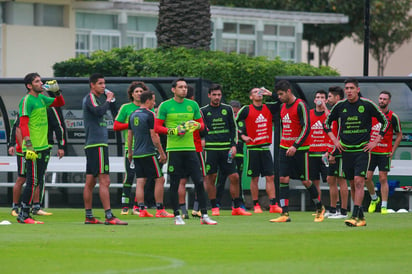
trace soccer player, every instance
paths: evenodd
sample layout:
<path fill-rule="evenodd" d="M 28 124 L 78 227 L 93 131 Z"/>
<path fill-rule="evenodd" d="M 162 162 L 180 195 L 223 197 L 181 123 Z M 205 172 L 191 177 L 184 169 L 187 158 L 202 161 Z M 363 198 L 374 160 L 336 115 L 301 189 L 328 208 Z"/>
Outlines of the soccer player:
<path fill-rule="evenodd" d="M 251 179 L 250 187 L 252 198 L 254 205 L 254 213 L 263 213 L 258 201 L 259 190 L 258 185 L 259 175 L 264 176 L 266 181 L 266 192 L 270 201 L 270 213 L 280 213 L 281 209 L 276 201 L 276 192 L 274 182 L 274 165 L 272 156 L 270 152 L 270 146 L 272 142 L 272 125 L 273 115 L 279 111 L 279 102 L 275 96 L 268 90 L 264 88 L 252 88 L 249 92 L 249 97 L 252 102 L 250 105 L 242 107 L 237 116 L 237 121 L 241 139 L 246 143 L 247 149 L 248 165 L 247 170 L 247 174 Z M 276 102 L 263 104 L 263 96 L 271 96 Z"/>
<path fill-rule="evenodd" d="M 130 168 L 130 164 L 128 158 L 128 149 L 127 134 L 129 126 L 129 118 L 131 114 L 140 107 L 140 96 L 143 91 L 149 90 L 144 82 L 137 81 L 133 81 L 129 86 L 127 90 L 128 98 L 130 102 L 126 103 L 121 106 L 117 115 L 114 122 L 113 129 L 116 131 L 123 131 L 123 135 L 125 144 L 125 156 L 124 160 L 125 170 L 125 174 L 123 182 L 122 195 L 121 200 L 122 206 L 121 215 L 128 215 L 130 202 L 131 190 L 135 174 L 134 170 Z M 132 214 L 135 215 L 139 215 L 138 205 L 134 204 Z"/>
<path fill-rule="evenodd" d="M 82 105 L 86 136 L 85 151 L 87 163 L 86 170 L 86 180 L 83 195 L 86 215 L 85 224 L 103 224 L 103 222 L 94 217 L 92 211 L 92 206 L 93 190 L 96 184 L 96 177 L 99 181 L 99 193 L 102 204 L 105 211 L 105 220 L 104 224 L 109 225 L 127 225 L 128 223 L 120 220 L 113 215 L 110 205 L 110 197 L 109 188 L 110 184 L 109 169 L 108 138 L 107 122 L 103 119 L 109 109 L 111 104 L 113 104 L 114 94 L 110 91 L 105 91 L 105 80 L 102 74 L 96 73 L 89 76 L 90 93 L 86 95 L 83 99 Z"/>
<path fill-rule="evenodd" d="M 359 95 L 360 91 L 357 79 L 348 78 L 345 82 L 345 89 L 346 99 L 337 102 L 331 110 L 325 122 L 325 129 L 338 150 L 342 151 L 343 169 L 345 176 L 350 182 L 351 189 L 354 194 L 354 206 L 351 218 L 344 221 L 346 225 L 355 227 L 366 226 L 366 222 L 362 208 L 362 204 L 364 196 L 365 179 L 370 159 L 370 151 L 373 150 L 380 141 L 388 129 L 388 123 L 385 116 L 373 102 Z M 382 125 L 379 133 L 373 141 L 370 141 L 370 134 L 372 127 L 372 117 L 376 117 Z M 336 121 L 340 119 L 341 128 L 339 131 L 339 141 L 331 130 L 332 121 Z"/>
<path fill-rule="evenodd" d="M 24 81 L 26 87 L 28 91 L 27 95 L 20 101 L 19 108 L 20 126 L 23 142 L 23 151 L 25 151 L 26 167 L 26 185 L 22 193 L 21 211 L 17 218 L 17 222 L 28 224 L 43 224 L 43 222 L 34 220 L 30 215 L 30 209 L 33 201 L 34 191 L 36 187 L 43 189 L 44 179 L 44 175 L 47 165 L 49 155 L 48 136 L 47 107 L 58 107 L 63 106 L 65 102 L 58 85 L 57 81 L 53 80 L 53 85 L 48 89 L 56 94 L 56 98 L 51 98 L 41 94 L 44 90 L 40 75 L 36 73 L 30 73 L 25 76 Z"/>
<path fill-rule="evenodd" d="M 187 93 L 187 82 L 182 78 L 177 78 L 172 83 L 172 91 L 174 96 L 170 99 L 161 103 L 158 110 L 158 114 L 155 123 L 155 132 L 167 135 L 168 169 L 168 173 L 170 177 L 170 190 L 171 200 L 174 212 L 176 226 L 185 224 L 179 211 L 178 192 L 179 182 L 188 172 L 193 181 L 198 199 L 202 216 L 200 219 L 201 224 L 214 225 L 218 224 L 207 215 L 206 200 L 204 191 L 202 174 L 198 157 L 196 153 L 193 136 L 193 132 L 198 129 L 203 130 L 204 126 L 198 104 L 194 101 L 185 98 Z"/>
<path fill-rule="evenodd" d="M 343 219 L 347 217 L 348 203 L 348 187 L 347 182 L 345 178 L 343 178 L 342 161 L 342 156 L 338 149 L 335 148 L 332 142 L 329 137 L 330 144 L 329 151 L 329 167 L 328 172 L 327 181 L 329 185 L 330 199 L 330 206 L 328 214 L 325 213 L 325 217 L 332 219 Z M 338 86 L 331 86 L 328 91 L 328 105 L 334 106 L 336 103 L 344 98 L 344 92 L 342 88 Z M 340 127 L 337 121 L 332 121 L 332 131 L 336 137 L 338 135 L 339 127 Z M 340 189 L 340 204 L 339 201 L 339 190 Z M 338 190 L 338 183 L 340 185 Z"/>
<path fill-rule="evenodd" d="M 205 185 L 211 202 L 213 216 L 219 216 L 220 212 L 216 202 L 216 188 L 215 184 L 218 169 L 222 174 L 226 174 L 230 182 L 230 191 L 233 203 L 232 215 L 251 215 L 251 213 L 246 211 L 242 208 L 240 208 L 241 202 L 239 195 L 239 177 L 234 160 L 236 154 L 237 134 L 237 128 L 232 106 L 221 103 L 222 96 L 221 85 L 215 84 L 209 88 L 208 95 L 210 103 L 200 109 L 203 117 L 206 129 L 205 136 L 206 177 L 206 181 Z"/>
<path fill-rule="evenodd" d="M 374 170 L 378 167 L 379 169 L 379 181 L 381 185 L 381 194 L 382 198 L 381 211 L 382 214 L 387 214 L 387 206 L 389 189 L 387 176 L 391 165 L 391 160 L 402 139 L 402 133 L 400 120 L 397 114 L 388 108 L 391 101 L 391 93 L 388 91 L 381 91 L 379 97 L 379 108 L 385 115 L 389 124 L 388 130 L 381 140 L 371 152 L 371 159 L 365 183 L 371 197 L 371 201 L 368 210 L 369 214 L 375 212 L 376 208 L 380 201 L 379 195 L 377 197 L 372 179 Z M 372 125 L 371 141 L 373 141 L 379 133 L 382 126 L 373 116 Z M 396 135 L 395 143 L 392 145 L 394 132 Z"/>
<path fill-rule="evenodd" d="M 327 172 L 329 163 L 327 167 L 324 161 L 323 162 L 324 157 L 328 158 L 328 154 L 329 137 L 323 129 L 323 124 L 329 111 L 326 106 L 327 98 L 327 92 L 323 90 L 319 90 L 315 92 L 314 102 L 316 107 L 310 110 L 310 137 L 309 154 L 309 178 L 317 189 L 319 196 L 319 200 L 321 200 L 320 179 L 321 177 L 324 183 L 326 182 Z"/>
<path fill-rule="evenodd" d="M 166 155 L 162 147 L 158 134 L 154 132 L 155 113 L 151 111 L 155 104 L 155 96 L 153 92 L 149 91 L 144 91 L 140 96 L 141 107 L 130 115 L 129 121 L 128 138 L 128 159 L 131 165 L 133 163 L 136 176 L 136 200 L 139 205 L 139 217 L 154 217 L 145 209 L 144 198 L 144 188 L 147 178 L 155 178 L 155 196 L 157 208 L 156 217 L 174 217 L 174 215 L 166 212 L 163 206 L 164 184 L 164 179 L 160 163 L 166 163 Z M 156 148 L 159 155 L 159 161 L 157 158 Z"/>
<path fill-rule="evenodd" d="M 301 99 L 296 98 L 291 89 L 290 83 L 285 80 L 281 80 L 276 84 L 275 89 L 279 98 L 282 103 L 281 114 L 282 133 L 280 142 L 279 155 L 280 168 L 279 172 L 280 178 L 280 202 L 282 209 L 282 214 L 280 217 L 270 220 L 272 222 L 290 222 L 289 211 L 289 185 L 290 177 L 300 179 L 308 191 L 312 200 L 316 207 L 315 222 L 322 222 L 324 218 L 324 213 L 325 209 L 318 197 L 318 192 L 315 185 L 309 179 L 308 161 L 309 161 L 310 123 L 309 111 L 305 102 Z"/>

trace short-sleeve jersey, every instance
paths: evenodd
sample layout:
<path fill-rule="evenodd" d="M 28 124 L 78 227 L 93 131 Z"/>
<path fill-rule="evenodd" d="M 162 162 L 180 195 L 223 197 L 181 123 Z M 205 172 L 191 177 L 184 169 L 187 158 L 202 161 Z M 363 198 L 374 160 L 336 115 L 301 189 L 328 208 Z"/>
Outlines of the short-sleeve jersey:
<path fill-rule="evenodd" d="M 175 128 L 179 125 L 187 121 L 192 120 L 200 119 L 201 115 L 198 104 L 194 101 L 185 98 L 181 103 L 175 101 L 174 98 L 168 100 L 161 103 L 158 109 L 158 113 L 157 118 L 164 121 L 164 126 L 168 128 Z M 167 144 L 166 151 L 195 151 L 195 147 L 194 142 L 193 133 L 187 133 L 182 136 L 168 135 L 167 138 Z"/>
<path fill-rule="evenodd" d="M 153 112 L 144 108 L 139 108 L 134 112 L 130 115 L 129 124 L 129 129 L 133 130 L 134 141 L 134 145 L 133 158 L 139 158 L 144 157 L 151 156 L 156 154 L 156 149 L 153 143 L 151 136 L 150 130 L 154 129 L 155 116 Z"/>
<path fill-rule="evenodd" d="M 48 129 L 47 108 L 53 103 L 54 99 L 40 94 L 39 93 L 37 97 L 30 94 L 28 94 L 20 100 L 19 109 L 19 117 L 26 116 L 30 119 L 29 120 L 28 126 L 33 147 L 35 151 L 40 151 L 48 149 Z"/>
<path fill-rule="evenodd" d="M 310 132 L 310 143 L 309 152 L 318 154 L 322 154 L 329 150 L 330 139 L 326 132 L 325 132 L 323 128 L 323 124 L 326 118 L 326 115 L 324 111 L 318 112 L 314 109 L 310 109 L 310 125 L 311 123 Z"/>
<path fill-rule="evenodd" d="M 135 111 L 141 107 L 139 106 L 138 106 L 132 102 L 124 104 L 123 104 L 120 108 L 115 120 L 116 121 L 123 123 L 128 123 L 129 121 L 130 115 Z M 125 143 L 125 151 L 129 150 L 128 149 L 127 134 L 127 130 L 123 130 L 123 136 Z"/>
<path fill-rule="evenodd" d="M 86 141 L 85 148 L 101 146 L 108 146 L 108 136 L 107 123 L 105 119 L 106 113 L 110 106 L 110 104 L 104 99 L 97 96 L 91 92 L 84 97 L 82 106 L 83 110 L 83 114 L 86 136 Z"/>
<path fill-rule="evenodd" d="M 280 147 L 287 149 L 292 146 L 296 146 L 298 150 L 308 150 L 309 148 L 310 139 L 308 138 L 310 133 L 310 120 L 309 111 L 305 102 L 301 99 L 296 99 L 292 104 L 288 105 L 285 103 L 282 105 L 281 112 L 282 135 L 281 136 Z"/>

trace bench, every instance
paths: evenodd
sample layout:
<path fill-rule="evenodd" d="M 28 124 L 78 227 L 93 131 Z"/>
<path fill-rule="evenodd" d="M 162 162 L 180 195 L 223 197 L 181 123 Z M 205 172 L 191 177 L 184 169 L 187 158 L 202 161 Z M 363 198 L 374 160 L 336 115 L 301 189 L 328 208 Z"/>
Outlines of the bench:
<path fill-rule="evenodd" d="M 57 182 L 57 173 L 85 173 L 86 169 L 86 156 L 66 156 L 60 159 L 57 157 L 51 156 L 47 169 L 47 173 L 52 173 L 51 182 L 45 182 L 45 187 L 44 206 L 45 208 L 49 207 L 49 194 L 48 190 L 52 188 L 84 188 L 84 183 Z M 0 173 L 5 172 L 17 172 L 17 162 L 15 156 L 0 156 Z M 110 167 L 110 173 L 124 173 L 124 157 L 109 157 Z M 12 188 L 16 182 L 0 182 L 0 187 Z M 115 183 L 111 183 L 109 188 L 122 188 L 124 184 Z M 193 189 L 194 187 L 193 183 L 186 183 L 186 189 Z M 164 186 L 166 189 L 171 187 L 167 179 Z M 167 166 L 163 165 L 163 170 L 166 176 Z M 186 204 L 189 201 L 188 192 L 186 192 Z M 132 187 L 136 186 L 135 181 Z M 99 187 L 97 183 L 95 187 Z"/>
<path fill-rule="evenodd" d="M 412 176 L 412 160 L 392 160 L 391 165 L 391 170 L 388 174 L 388 180 L 392 176 Z M 290 187 L 290 189 L 300 190 L 301 211 L 306 211 L 306 198 L 307 192 L 306 187 L 299 182 L 299 184 Z M 412 212 L 412 191 L 409 189 L 399 188 L 395 188 L 395 192 L 402 192 L 408 194 L 409 211 Z M 321 185 L 320 187 L 321 191 L 324 190 L 329 190 L 329 185 Z M 374 175 L 378 175 L 379 171 L 375 168 Z M 349 185 L 348 187 L 349 191 L 350 189 Z M 366 187 L 364 191 L 367 191 Z"/>

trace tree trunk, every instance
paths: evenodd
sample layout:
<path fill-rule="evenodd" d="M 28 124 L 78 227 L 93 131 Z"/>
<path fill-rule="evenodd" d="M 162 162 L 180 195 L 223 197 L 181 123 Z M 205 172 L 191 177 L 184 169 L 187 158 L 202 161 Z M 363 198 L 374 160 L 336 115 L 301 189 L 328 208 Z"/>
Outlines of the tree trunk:
<path fill-rule="evenodd" d="M 159 5 L 159 14 L 158 25 L 156 31 L 158 46 L 168 48 L 182 46 L 188 48 L 192 48 L 208 50 L 210 49 L 211 38 L 212 36 L 211 27 L 210 0 L 187 0 L 183 1 L 169 0 L 160 0 Z"/>

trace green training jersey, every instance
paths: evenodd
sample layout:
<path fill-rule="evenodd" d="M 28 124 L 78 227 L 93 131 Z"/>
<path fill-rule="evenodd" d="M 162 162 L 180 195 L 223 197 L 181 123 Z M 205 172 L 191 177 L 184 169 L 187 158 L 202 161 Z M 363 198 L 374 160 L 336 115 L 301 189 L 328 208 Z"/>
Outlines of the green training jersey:
<path fill-rule="evenodd" d="M 132 102 L 128 103 L 126 103 L 121 106 L 115 120 L 116 121 L 123 123 L 129 123 L 129 118 L 131 114 L 135 111 L 141 107 L 136 105 Z M 129 150 L 128 149 L 128 145 L 127 138 L 128 130 L 123 130 L 123 132 L 122 132 L 125 144 L 125 151 Z M 133 142 L 134 144 L 134 140 L 133 138 Z"/>
<path fill-rule="evenodd" d="M 54 99 L 40 94 L 36 97 L 28 93 L 20 102 L 19 107 L 19 117 L 26 116 L 30 119 L 29 120 L 28 127 L 32 144 L 35 151 L 40 151 L 48 149 L 48 129 L 47 108 L 53 103 Z M 25 150 L 25 146 L 23 149 Z"/>
<path fill-rule="evenodd" d="M 191 120 L 195 120 L 201 118 L 201 115 L 198 104 L 192 100 L 186 99 L 181 103 L 176 102 L 173 97 L 168 100 L 161 103 L 158 110 L 158 114 L 157 118 L 165 121 L 164 125 L 168 128 L 175 128 L 179 125 L 187 121 Z M 187 133 L 181 136 L 167 135 L 167 144 L 166 151 L 195 151 L 194 139 L 193 138 L 193 133 Z"/>

